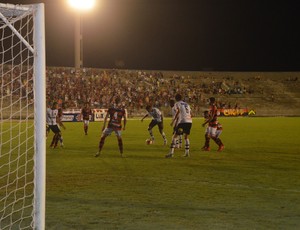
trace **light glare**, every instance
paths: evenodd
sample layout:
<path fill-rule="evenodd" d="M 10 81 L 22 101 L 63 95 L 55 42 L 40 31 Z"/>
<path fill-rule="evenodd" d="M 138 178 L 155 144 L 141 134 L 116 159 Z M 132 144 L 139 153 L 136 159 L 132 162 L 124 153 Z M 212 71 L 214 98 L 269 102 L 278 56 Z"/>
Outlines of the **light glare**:
<path fill-rule="evenodd" d="M 83 11 L 92 9 L 93 8 L 95 4 L 95 0 L 68 0 L 69 3 L 72 8 L 79 10 L 83 10 Z"/>

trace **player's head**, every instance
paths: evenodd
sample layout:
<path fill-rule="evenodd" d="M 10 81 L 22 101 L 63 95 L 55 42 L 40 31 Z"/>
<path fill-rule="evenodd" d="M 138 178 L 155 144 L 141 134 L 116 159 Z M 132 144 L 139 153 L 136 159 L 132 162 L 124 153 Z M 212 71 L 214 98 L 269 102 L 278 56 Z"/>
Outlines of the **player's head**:
<path fill-rule="evenodd" d="M 172 99 L 169 101 L 170 107 L 173 107 L 175 105 L 175 101 L 176 100 Z"/>
<path fill-rule="evenodd" d="M 57 109 L 58 107 L 58 103 L 57 102 L 53 102 L 52 107 L 52 109 Z"/>
<path fill-rule="evenodd" d="M 181 101 L 182 100 L 182 96 L 180 94 L 176 94 L 175 97 L 176 102 L 177 101 Z"/>
<path fill-rule="evenodd" d="M 116 97 L 115 100 L 114 100 L 116 105 L 119 105 L 121 100 L 119 97 Z"/>
<path fill-rule="evenodd" d="M 147 105 L 146 108 L 147 111 L 151 111 L 152 107 L 151 105 Z"/>
<path fill-rule="evenodd" d="M 216 103 L 215 102 L 215 98 L 214 97 L 210 97 L 209 99 L 209 103 L 212 104 Z"/>

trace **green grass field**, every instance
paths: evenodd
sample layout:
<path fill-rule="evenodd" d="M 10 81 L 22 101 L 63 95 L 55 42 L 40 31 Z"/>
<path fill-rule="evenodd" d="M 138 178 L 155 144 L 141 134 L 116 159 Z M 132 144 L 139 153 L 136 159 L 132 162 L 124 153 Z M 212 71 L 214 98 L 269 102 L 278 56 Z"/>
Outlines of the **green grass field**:
<path fill-rule="evenodd" d="M 148 138 L 147 126 L 150 120 L 146 120 L 142 123 L 138 120 L 129 120 L 126 129 L 123 133 L 125 159 L 119 155 L 116 137 L 112 135 L 106 139 L 102 155 L 98 158 L 93 157 L 97 150 L 102 123 L 90 123 L 89 134 L 85 137 L 82 123 L 64 123 L 67 128 L 63 133 L 65 148 L 47 149 L 47 168 L 46 229 L 214 229 L 300 229 L 300 146 L 299 142 L 300 118 L 280 118 L 219 118 L 225 128 L 221 137 L 226 147 L 223 153 L 217 153 L 217 146 L 212 142 L 212 152 L 199 151 L 204 142 L 204 130 L 201 126 L 202 119 L 194 119 L 191 136 L 191 158 L 182 158 L 183 150 L 176 150 L 174 159 L 163 158 L 169 151 L 168 146 L 163 146 L 163 141 L 155 126 L 154 131 L 156 138 L 155 144 L 147 146 L 144 141 Z M 170 143 L 171 135 L 170 120 L 165 120 L 165 131 Z M 47 141 L 48 147 L 53 134 L 51 133 Z"/>

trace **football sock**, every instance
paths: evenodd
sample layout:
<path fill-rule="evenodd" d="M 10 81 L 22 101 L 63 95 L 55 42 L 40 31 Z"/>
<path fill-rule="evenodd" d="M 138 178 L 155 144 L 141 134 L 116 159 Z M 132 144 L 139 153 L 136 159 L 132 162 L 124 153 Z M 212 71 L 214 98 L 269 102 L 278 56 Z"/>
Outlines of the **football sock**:
<path fill-rule="evenodd" d="M 223 144 L 220 138 L 214 137 L 212 137 L 212 138 L 217 145 L 219 146 L 223 145 Z"/>
<path fill-rule="evenodd" d="M 99 151 L 100 153 L 104 145 L 105 139 L 105 137 L 101 137 L 99 144 Z"/>
<path fill-rule="evenodd" d="M 61 137 L 60 133 L 57 133 L 55 136 L 54 148 L 55 146 L 56 148 L 58 141 L 59 141 Z"/>
<path fill-rule="evenodd" d="M 179 138 L 176 138 L 175 141 L 175 145 L 178 146 L 179 144 Z"/>
<path fill-rule="evenodd" d="M 176 141 L 175 138 L 173 138 L 170 146 L 170 153 L 173 154 L 174 154 L 175 142 Z"/>
<path fill-rule="evenodd" d="M 210 138 L 208 134 L 205 134 L 205 147 L 209 147 Z"/>
<path fill-rule="evenodd" d="M 186 139 L 185 142 L 185 153 L 188 154 L 189 154 L 190 143 L 189 139 Z"/>
<path fill-rule="evenodd" d="M 56 138 L 57 133 L 56 135 L 55 133 L 52 139 L 51 145 L 49 146 L 54 146 Z"/>
<path fill-rule="evenodd" d="M 162 136 L 164 140 L 166 140 L 166 136 L 164 132 L 162 132 Z"/>
<path fill-rule="evenodd" d="M 121 155 L 123 152 L 123 144 L 122 139 L 118 139 L 118 144 Z"/>
<path fill-rule="evenodd" d="M 153 129 L 149 130 L 148 130 L 152 140 L 154 140 L 154 136 L 152 130 Z"/>

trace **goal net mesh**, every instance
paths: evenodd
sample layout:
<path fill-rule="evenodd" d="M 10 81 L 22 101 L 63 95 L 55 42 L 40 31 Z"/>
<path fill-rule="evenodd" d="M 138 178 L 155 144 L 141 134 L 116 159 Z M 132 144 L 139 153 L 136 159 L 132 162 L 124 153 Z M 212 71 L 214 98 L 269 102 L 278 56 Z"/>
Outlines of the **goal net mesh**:
<path fill-rule="evenodd" d="M 34 90 L 33 69 L 34 55 L 32 51 L 33 45 L 33 15 L 34 11 L 32 7 L 7 7 L 3 4 L 0 4 L 0 98 L 0 201 L 0 229 L 34 229 L 34 140 Z"/>

